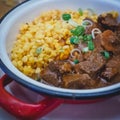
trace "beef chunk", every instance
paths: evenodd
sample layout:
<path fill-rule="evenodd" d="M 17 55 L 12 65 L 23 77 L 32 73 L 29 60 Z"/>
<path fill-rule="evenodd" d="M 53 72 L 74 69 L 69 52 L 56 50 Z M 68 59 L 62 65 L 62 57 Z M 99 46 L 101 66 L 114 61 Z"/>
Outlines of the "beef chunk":
<path fill-rule="evenodd" d="M 99 78 L 96 80 L 96 83 L 94 87 L 97 88 L 98 88 L 110 85 L 111 84 L 107 81 L 105 80 L 107 79 Z"/>
<path fill-rule="evenodd" d="M 79 63 L 77 66 L 78 67 L 79 65 L 79 73 L 81 73 L 81 71 L 86 73 L 90 75 L 92 77 L 96 76 L 99 70 L 102 69 L 103 66 L 105 65 L 106 61 L 100 53 L 100 52 L 97 51 L 99 50 L 97 50 L 93 51 L 93 52 L 87 60 Z"/>
<path fill-rule="evenodd" d="M 50 62 L 49 65 L 49 69 L 54 72 L 55 72 L 59 75 L 60 74 L 68 73 L 72 72 L 72 64 L 71 66 L 70 62 L 66 61 L 52 61 L 54 62 Z"/>
<path fill-rule="evenodd" d="M 96 48 L 100 50 L 98 51 L 102 51 L 103 49 L 101 43 L 102 39 L 101 34 L 103 33 L 99 34 L 95 37 L 94 43 L 95 47 Z"/>
<path fill-rule="evenodd" d="M 115 34 L 117 37 L 118 42 L 120 43 L 120 30 L 116 31 L 115 30 Z"/>
<path fill-rule="evenodd" d="M 59 66 L 63 63 L 58 61 L 57 61 L 54 61 L 50 62 L 48 66 L 51 71 L 54 72 L 59 72 Z"/>
<path fill-rule="evenodd" d="M 93 22 L 93 25 L 89 27 L 86 27 L 85 34 L 91 34 L 92 30 L 95 28 L 100 28 L 100 27 L 97 23 Z"/>
<path fill-rule="evenodd" d="M 115 51 L 115 49 L 114 45 L 117 41 L 117 37 L 111 30 L 108 30 L 104 31 L 101 35 L 101 45 L 106 49 L 104 50 L 111 51 Z"/>
<path fill-rule="evenodd" d="M 92 51 L 89 51 L 83 54 L 84 59 L 85 60 L 83 61 L 88 60 L 88 58 L 92 55 Z"/>
<path fill-rule="evenodd" d="M 115 31 L 115 33 L 119 40 L 120 42 L 120 30 L 116 30 L 118 31 Z"/>
<path fill-rule="evenodd" d="M 97 36 L 95 40 L 97 42 L 95 44 L 97 48 L 100 46 L 102 46 L 105 50 L 113 52 L 115 54 L 119 54 L 120 50 L 120 40 L 117 32 L 115 33 L 110 30 L 107 30 L 102 33 L 98 35 Z"/>
<path fill-rule="evenodd" d="M 64 76 L 63 77 L 63 84 L 64 82 L 63 87 L 67 88 L 76 89 L 80 89 L 87 88 L 85 89 L 89 88 L 95 84 L 95 81 L 91 79 L 89 75 L 87 74 L 68 74 Z"/>
<path fill-rule="evenodd" d="M 118 72 L 116 68 L 114 68 L 110 67 L 110 69 L 108 66 L 102 74 L 102 78 L 103 77 L 108 80 L 109 80 L 115 76 Z"/>
<path fill-rule="evenodd" d="M 120 83 L 120 72 L 113 78 L 115 79 L 111 81 L 111 84 L 118 83 Z"/>
<path fill-rule="evenodd" d="M 58 87 L 74 89 L 86 89 L 97 88 L 107 86 L 116 83 L 120 82 L 120 23 L 117 22 L 117 18 L 115 18 L 112 14 L 108 13 L 109 14 L 100 15 L 98 18 L 97 23 L 88 18 L 93 24 L 91 26 L 87 27 L 86 27 L 84 35 L 85 37 L 92 32 L 93 29 L 96 28 L 100 29 L 101 33 L 95 33 L 95 36 L 93 40 L 95 47 L 96 48 L 92 51 L 82 52 L 83 48 L 88 47 L 88 42 L 83 40 L 80 41 L 80 44 L 77 44 L 73 45 L 74 49 L 70 52 L 70 56 L 65 59 L 67 60 L 58 60 L 58 59 L 49 63 L 47 67 L 40 73 L 41 78 L 41 82 L 43 81 L 44 83 L 44 80 L 46 84 L 49 84 Z M 105 51 L 109 52 L 110 56 L 111 57 L 108 56 L 109 59 L 105 58 L 105 57 L 102 53 Z M 58 41 L 63 47 L 66 40 L 62 39 Z"/>
<path fill-rule="evenodd" d="M 80 64 L 75 64 L 74 67 L 74 73 L 81 74 L 85 73 L 84 72 L 80 67 Z"/>
<path fill-rule="evenodd" d="M 85 32 L 85 34 L 91 34 L 93 29 L 96 28 L 100 29 L 102 31 L 106 30 L 97 23 L 91 20 L 92 24 L 93 22 L 92 26 L 86 27 Z"/>
<path fill-rule="evenodd" d="M 112 78 L 116 76 L 116 75 L 120 73 L 120 56 L 116 56 L 114 57 L 110 60 L 108 62 L 106 65 L 105 69 L 101 74 L 102 77 L 109 81 L 113 79 Z"/>
<path fill-rule="evenodd" d="M 51 71 L 49 71 L 51 70 L 47 68 L 43 70 L 40 75 L 42 80 L 46 82 L 44 83 L 47 83 L 51 85 L 58 86 L 59 86 L 60 81 L 59 80 L 57 77 L 57 74 Z"/>
<path fill-rule="evenodd" d="M 101 25 L 103 28 L 113 30 L 117 29 L 118 25 L 117 19 L 113 17 L 113 15 L 109 13 L 105 15 L 100 15 L 98 16 L 98 20 L 97 20 L 100 26 Z"/>

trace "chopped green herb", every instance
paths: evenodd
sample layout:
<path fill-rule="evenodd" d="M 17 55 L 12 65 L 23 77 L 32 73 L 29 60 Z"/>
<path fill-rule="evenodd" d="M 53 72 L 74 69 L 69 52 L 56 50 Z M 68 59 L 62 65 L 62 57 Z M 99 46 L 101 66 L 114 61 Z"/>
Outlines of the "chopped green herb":
<path fill-rule="evenodd" d="M 79 39 L 82 40 L 83 40 L 83 36 L 79 36 Z"/>
<path fill-rule="evenodd" d="M 110 57 L 110 53 L 107 51 L 102 51 L 101 53 L 104 57 L 105 59 L 109 59 Z"/>
<path fill-rule="evenodd" d="M 91 34 L 89 35 L 84 35 L 83 37 L 83 41 L 91 41 L 92 39 L 92 35 Z"/>
<path fill-rule="evenodd" d="M 81 16 L 83 15 L 83 11 L 80 7 L 78 10 L 78 11 Z"/>
<path fill-rule="evenodd" d="M 80 41 L 79 37 L 75 36 L 72 36 L 70 39 L 70 43 L 73 44 L 79 44 Z"/>
<path fill-rule="evenodd" d="M 83 37 L 83 41 L 87 41 L 87 35 L 84 35 Z"/>
<path fill-rule="evenodd" d="M 42 52 L 43 48 L 42 47 L 38 47 L 36 50 L 36 53 L 39 54 Z"/>
<path fill-rule="evenodd" d="M 66 21 L 69 21 L 67 20 L 71 19 L 71 15 L 69 14 L 62 14 L 62 19 Z"/>
<path fill-rule="evenodd" d="M 71 30 L 71 33 L 75 36 L 80 36 L 84 34 L 85 30 L 86 29 L 82 26 L 77 26 L 76 28 Z"/>
<path fill-rule="evenodd" d="M 91 40 L 89 41 L 88 42 L 88 49 L 92 51 L 93 51 L 95 47 L 93 41 Z"/>
<path fill-rule="evenodd" d="M 79 62 L 78 58 L 77 60 L 76 58 L 74 61 L 74 64 L 78 64 Z"/>
<path fill-rule="evenodd" d="M 90 41 L 92 40 L 92 35 L 90 34 L 91 35 L 87 35 L 87 40 Z"/>

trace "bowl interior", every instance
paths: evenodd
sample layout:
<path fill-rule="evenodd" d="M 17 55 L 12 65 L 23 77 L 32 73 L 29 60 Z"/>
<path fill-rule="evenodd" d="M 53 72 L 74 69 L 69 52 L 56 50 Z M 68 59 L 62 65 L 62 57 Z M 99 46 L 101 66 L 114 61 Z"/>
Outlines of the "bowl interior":
<path fill-rule="evenodd" d="M 108 87 L 96 89 L 97 90 L 70 90 L 53 87 L 39 83 L 26 76 L 18 70 L 13 66 L 10 60 L 10 52 L 14 42 L 16 39 L 16 35 L 18 34 L 21 23 L 26 23 L 31 21 L 35 18 L 39 16 L 41 12 L 50 10 L 55 9 L 61 9 L 59 10 L 69 9 L 78 10 L 78 8 L 87 9 L 87 8 L 91 8 L 96 11 L 96 13 L 100 14 L 100 13 L 114 10 L 119 12 L 120 14 L 120 4 L 119 0 L 110 0 L 112 1 L 106 0 L 107 1 L 102 0 L 96 1 L 98 0 L 86 0 L 82 1 L 78 0 L 36 0 L 32 0 L 25 2 L 26 3 L 20 5 L 11 11 L 1 20 L 0 29 L 0 53 L 1 65 L 6 73 L 11 76 L 19 82 L 28 85 L 29 82 L 29 86 L 34 85 L 37 92 L 41 88 L 43 88 L 48 90 L 60 92 L 69 94 L 68 93 L 76 95 L 78 93 L 84 93 L 84 94 L 101 92 L 106 91 L 108 91 L 115 88 L 119 88 L 120 84 L 116 84 Z"/>

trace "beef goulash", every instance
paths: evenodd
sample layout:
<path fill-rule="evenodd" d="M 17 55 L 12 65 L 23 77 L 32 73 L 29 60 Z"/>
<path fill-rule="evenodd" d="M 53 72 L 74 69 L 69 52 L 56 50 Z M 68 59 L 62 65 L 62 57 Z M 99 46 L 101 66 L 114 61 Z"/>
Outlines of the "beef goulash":
<path fill-rule="evenodd" d="M 22 62 L 14 57 L 18 53 L 14 52 L 15 46 L 11 53 L 11 58 L 14 65 L 21 71 L 28 76 L 41 82 L 53 86 L 71 89 L 89 89 L 103 87 L 114 84 L 120 82 L 120 24 L 118 21 L 118 13 L 114 11 L 98 15 L 88 10 L 84 10 L 80 9 L 76 12 L 71 10 L 65 11 L 54 10 L 48 13 L 45 13 L 40 17 L 31 23 L 28 23 L 23 26 L 21 32 L 18 36 L 18 41 L 21 41 L 22 38 L 27 43 L 23 45 L 25 50 L 20 52 L 25 54 L 19 59 L 22 59 Z M 41 32 L 37 34 L 37 31 L 41 31 Z M 53 32 L 51 31 L 55 31 L 55 35 Z M 15 45 L 17 47 L 17 41 Z M 27 39 L 25 36 L 28 35 Z M 35 39 L 36 35 L 38 37 Z M 33 44 L 37 44 L 36 46 Z M 17 61 L 19 64 L 18 66 Z"/>

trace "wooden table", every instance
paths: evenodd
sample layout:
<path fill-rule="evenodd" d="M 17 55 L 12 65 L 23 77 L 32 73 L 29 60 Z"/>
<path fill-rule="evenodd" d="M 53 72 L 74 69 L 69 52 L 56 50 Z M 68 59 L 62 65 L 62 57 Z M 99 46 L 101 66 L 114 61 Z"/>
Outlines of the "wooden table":
<path fill-rule="evenodd" d="M 3 2 L 3 0 L 0 0 L 0 18 L 12 8 L 17 4 L 8 5 L 4 3 L 6 2 Z"/>

